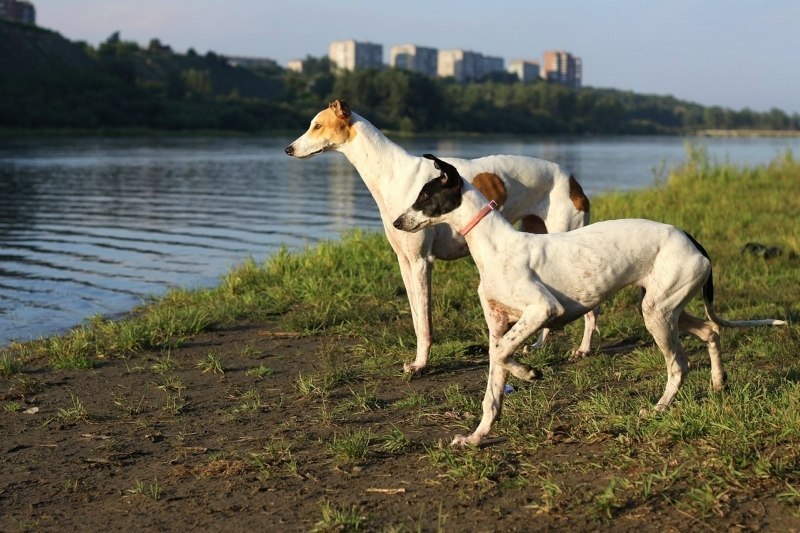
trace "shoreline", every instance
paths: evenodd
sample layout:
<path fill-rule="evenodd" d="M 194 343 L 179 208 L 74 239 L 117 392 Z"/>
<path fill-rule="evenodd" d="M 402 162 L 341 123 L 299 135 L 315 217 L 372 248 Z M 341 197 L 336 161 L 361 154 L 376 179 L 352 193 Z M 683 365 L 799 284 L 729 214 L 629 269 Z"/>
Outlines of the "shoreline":
<path fill-rule="evenodd" d="M 737 130 L 715 129 L 709 129 L 705 130 L 698 130 L 694 135 L 698 137 L 725 138 L 729 138 L 767 137 L 790 138 L 800 137 L 800 130 L 753 130 L 745 129 Z"/>
<path fill-rule="evenodd" d="M 238 138 L 283 137 L 294 139 L 298 134 L 298 130 L 263 130 L 259 131 L 213 130 L 200 129 L 194 130 L 156 130 L 144 128 L 92 129 L 58 128 L 26 129 L 16 129 L 0 128 L 0 139 L 33 138 L 84 137 L 88 138 L 103 137 L 115 138 L 152 137 L 178 138 L 183 137 L 221 137 Z M 707 129 L 692 131 L 617 133 L 575 133 L 519 134 L 511 132 L 499 132 L 487 133 L 463 131 L 443 131 L 405 132 L 400 130 L 382 129 L 384 133 L 394 138 L 423 138 L 433 136 L 445 136 L 455 138 L 480 138 L 507 137 L 511 136 L 529 138 L 568 137 L 595 137 L 600 138 L 623 137 L 677 137 L 686 136 L 704 138 L 737 138 L 760 137 L 795 138 L 800 137 L 800 130 Z"/>

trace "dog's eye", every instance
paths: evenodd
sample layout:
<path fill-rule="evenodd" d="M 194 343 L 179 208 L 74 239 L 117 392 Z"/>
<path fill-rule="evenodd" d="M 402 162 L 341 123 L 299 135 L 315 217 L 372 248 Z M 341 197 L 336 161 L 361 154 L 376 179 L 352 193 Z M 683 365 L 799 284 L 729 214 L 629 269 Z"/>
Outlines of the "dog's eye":
<path fill-rule="evenodd" d="M 429 196 L 427 192 L 421 192 L 419 196 L 418 200 L 422 201 L 427 200 Z"/>
<path fill-rule="evenodd" d="M 316 130 L 320 129 L 322 128 L 322 124 L 318 123 L 316 124 L 315 124 L 313 129 Z"/>

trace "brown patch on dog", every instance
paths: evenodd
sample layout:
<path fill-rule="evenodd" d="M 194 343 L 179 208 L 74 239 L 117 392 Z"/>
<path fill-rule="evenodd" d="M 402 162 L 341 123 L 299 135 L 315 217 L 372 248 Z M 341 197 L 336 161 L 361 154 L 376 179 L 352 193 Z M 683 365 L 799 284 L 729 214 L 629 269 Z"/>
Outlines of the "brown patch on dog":
<path fill-rule="evenodd" d="M 479 173 L 471 182 L 473 186 L 477 189 L 489 200 L 494 200 L 500 207 L 504 204 L 508 196 L 506 189 L 500 177 L 493 173 Z"/>
<path fill-rule="evenodd" d="M 339 100 L 330 103 L 329 108 L 319 113 L 312 122 L 308 135 L 315 137 L 320 136 L 329 140 L 333 144 L 340 145 L 352 140 L 356 133 L 352 127 L 352 115 L 349 107 L 346 102 Z"/>
<path fill-rule="evenodd" d="M 334 113 L 337 119 L 350 123 L 351 123 L 352 115 L 351 109 L 345 100 L 337 99 L 330 103 L 329 107 Z"/>
<path fill-rule="evenodd" d="M 520 224 L 520 231 L 529 233 L 544 234 L 548 233 L 546 225 L 543 219 L 536 215 L 529 215 L 522 218 Z"/>
<path fill-rule="evenodd" d="M 590 211 L 590 203 L 588 198 L 584 193 L 583 189 L 574 177 L 570 175 L 569 182 L 569 195 L 575 208 L 579 211 L 587 213 Z"/>

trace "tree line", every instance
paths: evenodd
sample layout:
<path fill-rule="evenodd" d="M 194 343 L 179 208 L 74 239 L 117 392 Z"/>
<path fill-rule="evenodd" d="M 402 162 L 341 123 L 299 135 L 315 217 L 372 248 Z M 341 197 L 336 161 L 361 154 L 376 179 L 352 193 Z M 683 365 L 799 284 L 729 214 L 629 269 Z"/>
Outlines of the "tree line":
<path fill-rule="evenodd" d="M 626 91 L 586 87 L 577 90 L 542 81 L 525 84 L 506 74 L 470 83 L 428 77 L 399 69 L 365 70 L 333 74 L 328 58 L 307 57 L 303 74 L 276 67 L 244 68 L 230 65 L 226 59 L 211 52 L 201 55 L 190 49 L 186 54 L 176 54 L 155 39 L 146 47 L 122 40 L 117 32 L 96 48 L 87 44 L 70 42 L 53 32 L 1 22 L 0 33 L 0 127 L 8 129 L 62 128 L 95 130 L 138 129 L 177 131 L 190 130 L 213 130 L 251 132 L 304 129 L 313 115 L 335 98 L 346 98 L 354 110 L 382 128 L 406 133 L 449 132 L 545 134 L 679 134 L 704 129 L 800 129 L 800 117 L 775 109 L 767 113 L 703 106 L 668 96 L 644 95 Z"/>

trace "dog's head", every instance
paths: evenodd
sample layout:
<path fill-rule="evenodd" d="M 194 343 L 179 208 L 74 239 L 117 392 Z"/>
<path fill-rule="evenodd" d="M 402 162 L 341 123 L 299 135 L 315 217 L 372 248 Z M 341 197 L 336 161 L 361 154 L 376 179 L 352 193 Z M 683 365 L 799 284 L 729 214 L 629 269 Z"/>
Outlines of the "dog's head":
<path fill-rule="evenodd" d="M 310 157 L 319 153 L 337 148 L 348 141 L 352 134 L 352 112 L 346 101 L 338 99 L 329 104 L 328 108 L 318 113 L 311 122 L 308 131 L 284 149 L 287 155 L 303 159 Z"/>
<path fill-rule="evenodd" d="M 440 175 L 424 185 L 412 206 L 408 209 L 393 222 L 394 227 L 403 231 L 416 232 L 426 227 L 445 221 L 441 218 L 460 206 L 462 199 L 462 179 L 455 167 L 439 159 L 431 154 L 424 154 L 423 157 L 433 160 L 435 169 L 440 170 Z"/>

